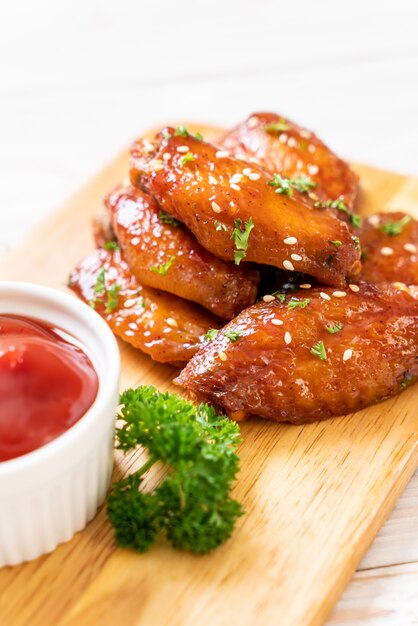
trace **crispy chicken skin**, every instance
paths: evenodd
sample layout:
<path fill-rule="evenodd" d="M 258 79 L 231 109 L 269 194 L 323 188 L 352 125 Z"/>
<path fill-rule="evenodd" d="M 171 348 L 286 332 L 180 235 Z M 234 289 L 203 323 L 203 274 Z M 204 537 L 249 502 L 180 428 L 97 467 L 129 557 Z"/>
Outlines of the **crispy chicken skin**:
<path fill-rule="evenodd" d="M 344 295 L 329 288 L 318 288 L 305 292 L 300 291 L 292 297 L 311 299 L 305 308 L 289 306 L 290 296 L 285 301 L 261 302 L 244 311 L 221 330 L 215 340 L 206 344 L 188 364 L 175 381 L 199 399 L 223 408 L 232 418 L 241 419 L 253 414 L 273 420 L 303 423 L 351 413 L 395 395 L 415 381 L 418 374 L 418 301 L 406 292 L 390 287 L 383 289 L 361 282 L 358 291 L 347 289 Z M 338 323 L 344 324 L 338 331 Z"/>
<path fill-rule="evenodd" d="M 402 212 L 394 212 L 390 213 L 382 213 L 371 216 L 364 221 L 360 237 L 363 254 L 362 276 L 365 280 L 375 283 L 388 282 L 403 283 L 407 285 L 418 285 L 418 221 Z"/>
<path fill-rule="evenodd" d="M 219 323 L 209 312 L 176 296 L 150 288 L 142 287 L 133 276 L 118 250 L 97 249 L 84 259 L 73 271 L 70 277 L 69 286 L 80 298 L 94 306 L 95 310 L 104 318 L 115 335 L 149 355 L 156 361 L 175 364 L 184 364 L 195 354 L 204 339 L 204 335 L 209 328 L 219 328 Z"/>
<path fill-rule="evenodd" d="M 343 196 L 347 208 L 352 209 L 354 205 L 358 190 L 358 178 L 348 165 L 334 153 L 313 133 L 274 113 L 255 113 L 242 123 L 222 137 L 220 144 L 231 153 L 255 158 L 270 171 L 279 173 L 290 178 L 297 177 L 303 174 L 309 177 L 317 186 L 314 191 L 321 201 L 334 200 Z"/>
<path fill-rule="evenodd" d="M 259 273 L 248 265 L 239 267 L 230 262 L 219 259 L 203 248 L 185 227 L 162 212 L 150 195 L 132 187 L 119 187 L 104 200 L 111 214 L 112 227 L 131 271 L 141 284 L 164 290 L 200 304 L 217 316 L 230 320 L 242 310 L 256 301 Z M 164 264 L 170 264 L 171 260 L 171 264 L 165 272 Z"/>
<path fill-rule="evenodd" d="M 231 261 L 237 248 L 233 235 L 245 230 L 252 220 L 254 225 L 246 240 L 247 245 L 243 260 L 299 271 L 313 276 L 323 283 L 338 286 L 345 285 L 347 277 L 355 276 L 360 269 L 359 252 L 346 224 L 337 219 L 331 210 L 315 208 L 306 194 L 293 190 L 289 197 L 268 184 L 272 177 L 266 170 L 254 164 L 249 164 L 228 156 L 214 146 L 191 136 L 175 136 L 173 129 L 167 129 L 158 135 L 152 152 L 148 144 L 140 141 L 132 147 L 131 178 L 134 185 L 142 187 L 155 198 L 162 209 L 184 223 L 193 233 L 201 245 L 220 258 Z"/>

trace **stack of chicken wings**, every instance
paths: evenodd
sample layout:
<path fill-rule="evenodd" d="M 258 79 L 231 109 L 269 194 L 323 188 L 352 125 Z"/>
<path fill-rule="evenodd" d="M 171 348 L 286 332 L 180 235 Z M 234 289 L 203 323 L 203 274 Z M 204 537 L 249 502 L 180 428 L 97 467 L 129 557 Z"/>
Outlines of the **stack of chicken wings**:
<path fill-rule="evenodd" d="M 131 149 L 130 182 L 111 191 L 93 225 L 97 249 L 76 267 L 70 277 L 70 287 L 101 314 L 117 336 L 159 361 L 184 367 L 174 381 L 197 399 L 209 402 L 236 420 L 255 415 L 274 420 L 302 423 L 350 413 L 397 394 L 415 382 L 418 375 L 418 222 L 402 212 L 376 214 L 364 219 L 358 214 L 358 179 L 349 166 L 311 132 L 274 113 L 257 113 L 212 143 L 182 127 L 162 129 L 153 140 L 139 139 Z"/>

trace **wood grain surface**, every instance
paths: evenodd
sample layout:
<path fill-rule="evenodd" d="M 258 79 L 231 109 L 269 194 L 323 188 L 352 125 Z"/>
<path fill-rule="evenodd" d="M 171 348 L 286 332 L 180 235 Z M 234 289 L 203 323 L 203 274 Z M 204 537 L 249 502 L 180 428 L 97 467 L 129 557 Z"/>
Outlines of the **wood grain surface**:
<path fill-rule="evenodd" d="M 115 549 L 111 528 L 102 509 L 84 531 L 49 555 L 22 566 L 0 570 L 0 622 L 3 626 L 80 625 L 124 623 L 128 626 L 187 626 L 193 624 L 219 626 L 238 620 L 243 625 L 315 626 L 322 625 L 418 463 L 418 436 L 416 426 L 418 390 L 415 386 L 398 397 L 353 415 L 303 427 L 274 424 L 255 420 L 242 425 L 241 472 L 233 495 L 244 502 L 246 512 L 230 541 L 209 557 L 197 557 L 175 551 L 161 543 L 145 556 Z M 33 281 L 64 288 L 70 268 L 93 246 L 89 224 L 105 192 L 127 175 L 127 156 L 125 152 L 32 234 L 24 244 L 0 263 L 0 278 Z M 398 208 L 418 213 L 418 180 L 357 165 L 362 183 L 361 213 Z M 122 386 L 150 383 L 169 390 L 175 369 L 155 364 L 147 357 L 121 344 L 123 367 Z M 125 458 L 116 454 L 115 476 L 122 475 L 140 459 L 140 452 Z M 200 129 L 208 138 L 210 130 Z"/>

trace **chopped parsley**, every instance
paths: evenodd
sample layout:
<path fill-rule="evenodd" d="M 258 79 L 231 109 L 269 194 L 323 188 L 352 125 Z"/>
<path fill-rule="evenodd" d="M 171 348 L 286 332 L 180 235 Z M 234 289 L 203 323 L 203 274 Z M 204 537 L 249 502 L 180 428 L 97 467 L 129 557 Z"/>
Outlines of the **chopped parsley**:
<path fill-rule="evenodd" d="M 400 234 L 405 226 L 412 220 L 411 216 L 405 215 L 401 220 L 397 221 L 389 221 L 382 226 L 380 230 L 384 233 L 388 234 L 390 236 L 395 236 Z"/>
<path fill-rule="evenodd" d="M 227 331 L 223 334 L 233 343 L 234 343 L 241 337 L 241 333 L 237 331 Z"/>
<path fill-rule="evenodd" d="M 358 215 L 351 213 L 348 209 L 343 199 L 340 198 L 335 200 L 329 200 L 324 203 L 323 201 L 319 200 L 315 202 L 314 206 L 317 208 L 329 208 L 336 209 L 348 215 L 349 218 L 352 224 L 355 228 L 360 228 L 362 224 L 362 218 Z"/>
<path fill-rule="evenodd" d="M 104 244 L 104 249 L 109 250 L 120 250 L 120 248 L 119 244 L 115 241 L 109 241 Z"/>
<path fill-rule="evenodd" d="M 159 217 L 160 221 L 171 226 L 175 227 L 179 226 L 180 222 L 174 218 L 164 211 L 160 209 L 159 213 Z"/>
<path fill-rule="evenodd" d="M 404 379 L 400 384 L 400 389 L 402 389 L 402 390 L 406 388 L 414 382 L 416 382 L 415 381 L 417 377 L 413 375 L 412 375 L 407 371 L 408 372 L 404 372 Z"/>
<path fill-rule="evenodd" d="M 361 216 L 350 213 L 349 212 L 349 217 L 352 224 L 355 228 L 360 228 L 362 225 L 362 218 Z"/>
<path fill-rule="evenodd" d="M 330 242 L 332 244 L 337 247 L 341 247 L 342 246 L 342 242 L 339 240 L 334 240 Z"/>
<path fill-rule="evenodd" d="M 296 178 L 284 178 L 278 174 L 274 174 L 272 179 L 268 181 L 268 185 L 275 188 L 276 193 L 282 194 L 291 197 L 293 193 L 293 189 L 301 193 L 305 193 L 313 189 L 317 186 L 309 177 L 302 175 Z"/>
<path fill-rule="evenodd" d="M 94 286 L 94 292 L 97 294 L 103 294 L 105 291 L 105 268 L 104 268 L 97 274 L 96 278 L 96 282 Z"/>
<path fill-rule="evenodd" d="M 96 304 L 99 303 L 105 306 L 105 313 L 108 314 L 115 310 L 119 304 L 119 293 L 121 286 L 115 283 L 110 287 L 106 289 L 105 276 L 105 267 L 96 275 L 96 282 L 94 286 L 94 292 L 97 296 L 95 298 L 89 301 L 89 305 L 94 309 L 96 308 Z"/>
<path fill-rule="evenodd" d="M 281 133 L 290 129 L 290 127 L 286 120 L 284 118 L 280 118 L 277 122 L 269 123 L 264 126 L 264 130 L 269 133 L 274 134 L 280 135 Z"/>
<path fill-rule="evenodd" d="M 231 238 L 233 239 L 236 249 L 234 252 L 234 260 L 236 265 L 239 265 L 241 261 L 246 255 L 246 253 L 248 246 L 249 237 L 254 225 L 252 217 L 248 217 L 250 218 L 244 222 L 244 230 L 241 230 L 241 219 L 239 218 L 234 220 L 234 229 Z"/>
<path fill-rule="evenodd" d="M 272 295 L 276 297 L 281 303 L 284 303 L 286 299 L 286 294 L 277 291 L 272 294 Z"/>
<path fill-rule="evenodd" d="M 173 263 L 176 257 L 175 256 L 171 256 L 171 257 L 168 261 L 157 266 L 155 266 L 151 267 L 151 271 L 155 273 L 157 273 L 163 276 L 166 276 L 168 271 Z"/>
<path fill-rule="evenodd" d="M 213 341 L 217 336 L 219 332 L 217 329 L 209 329 L 206 334 L 205 336 L 205 340 L 208 341 Z"/>
<path fill-rule="evenodd" d="M 195 138 L 199 141 L 203 141 L 203 137 L 201 133 L 197 132 L 195 134 Z"/>
<path fill-rule="evenodd" d="M 174 136 L 179 136 L 187 138 L 191 135 L 190 134 L 186 127 L 182 125 L 180 126 L 179 126 L 175 129 Z"/>
<path fill-rule="evenodd" d="M 181 164 L 183 165 L 188 163 L 191 162 L 195 161 L 195 157 L 191 151 L 188 152 L 182 156 L 181 160 Z"/>
<path fill-rule="evenodd" d="M 302 299 L 304 300 L 299 300 L 298 298 L 292 297 L 288 303 L 287 304 L 287 305 L 289 309 L 302 308 L 302 309 L 307 307 L 311 300 L 310 298 Z"/>
<path fill-rule="evenodd" d="M 360 248 L 360 240 L 358 236 L 352 236 L 352 240 L 356 248 Z"/>
<path fill-rule="evenodd" d="M 327 356 L 325 347 L 323 341 L 319 341 L 311 348 L 310 352 L 315 356 L 324 361 L 327 361 Z"/>
<path fill-rule="evenodd" d="M 223 231 L 227 232 L 228 231 L 228 227 L 223 223 L 217 220 L 215 222 L 215 227 L 216 231 Z"/>
<path fill-rule="evenodd" d="M 119 303 L 119 298 L 118 294 L 121 288 L 118 284 L 114 283 L 107 291 L 107 302 L 105 312 L 107 314 L 112 312 L 118 307 Z"/>
<path fill-rule="evenodd" d="M 340 331 L 343 327 L 343 323 L 339 322 L 336 323 L 329 326 L 326 326 L 326 329 L 330 334 L 334 334 Z"/>

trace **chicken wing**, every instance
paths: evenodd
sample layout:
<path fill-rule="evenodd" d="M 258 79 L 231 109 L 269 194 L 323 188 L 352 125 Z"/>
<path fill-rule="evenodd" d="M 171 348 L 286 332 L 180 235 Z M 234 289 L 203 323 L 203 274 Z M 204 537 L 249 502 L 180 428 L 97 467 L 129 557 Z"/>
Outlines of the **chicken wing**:
<path fill-rule="evenodd" d="M 317 186 L 314 191 L 319 200 L 326 201 L 338 199 L 343 199 L 346 206 L 349 210 L 353 209 L 358 189 L 358 178 L 346 163 L 334 153 L 313 133 L 274 113 L 255 113 L 242 123 L 222 137 L 220 144 L 232 153 L 245 158 L 252 157 L 269 170 L 290 178 L 303 174 L 311 178 Z"/>
<path fill-rule="evenodd" d="M 418 221 L 402 212 L 374 214 L 365 220 L 360 237 L 362 252 L 362 276 L 365 280 L 375 283 L 388 282 L 403 283 L 407 285 L 418 285 Z"/>
<path fill-rule="evenodd" d="M 91 304 L 106 321 L 114 333 L 126 342 L 148 354 L 155 360 L 163 363 L 184 364 L 195 354 L 201 344 L 208 329 L 220 327 L 218 320 L 202 308 L 170 294 L 141 286 L 132 275 L 119 250 L 97 249 L 82 261 L 73 271 L 70 277 L 69 286 L 80 298 Z"/>
<path fill-rule="evenodd" d="M 240 267 L 217 258 L 201 246 L 193 235 L 180 223 L 160 210 L 151 196 L 133 187 L 121 187 L 109 195 L 105 201 L 110 212 L 113 230 L 132 273 L 142 284 L 169 292 L 202 305 L 216 315 L 229 320 L 245 308 L 256 301 L 259 273 L 248 265 Z"/>
<path fill-rule="evenodd" d="M 164 211 L 183 222 L 193 233 L 203 247 L 224 260 L 251 261 L 309 274 L 326 284 L 343 286 L 347 278 L 356 275 L 360 269 L 359 250 L 345 223 L 338 220 L 330 209 L 314 208 L 301 182 L 294 188 L 288 188 L 281 178 L 273 177 L 262 168 L 254 164 L 248 165 L 196 137 L 176 135 L 173 129 L 167 129 L 158 135 L 152 153 L 149 143 L 138 142 L 132 147 L 131 180 L 135 186 L 141 186 L 153 196 Z"/>
<path fill-rule="evenodd" d="M 174 381 L 202 400 L 223 408 L 232 418 L 241 419 L 253 414 L 274 420 L 302 423 L 350 413 L 393 396 L 414 382 L 418 375 L 418 301 L 408 293 L 392 288 L 381 289 L 363 282 L 344 291 L 316 288 L 271 301 L 259 303 L 247 309 L 222 329 L 214 340 L 204 346 Z"/>

